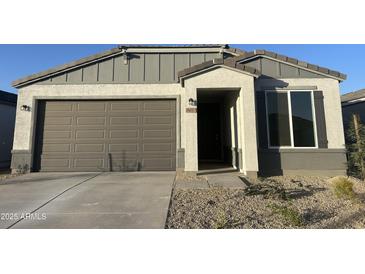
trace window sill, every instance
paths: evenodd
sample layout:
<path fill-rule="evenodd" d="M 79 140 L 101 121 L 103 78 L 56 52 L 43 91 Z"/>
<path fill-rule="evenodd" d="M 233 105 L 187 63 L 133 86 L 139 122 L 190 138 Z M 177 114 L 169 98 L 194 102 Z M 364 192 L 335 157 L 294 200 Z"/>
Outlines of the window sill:
<path fill-rule="evenodd" d="M 331 153 L 329 152 L 336 153 L 345 152 L 346 150 L 347 149 L 335 148 L 259 148 L 259 152 L 264 153 L 310 153 L 324 153 L 322 152 Z"/>

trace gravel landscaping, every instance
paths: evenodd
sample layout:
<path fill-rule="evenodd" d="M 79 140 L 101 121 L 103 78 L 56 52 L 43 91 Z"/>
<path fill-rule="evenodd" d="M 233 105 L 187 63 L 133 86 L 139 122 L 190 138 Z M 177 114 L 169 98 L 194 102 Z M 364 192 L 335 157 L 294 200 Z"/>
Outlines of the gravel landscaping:
<path fill-rule="evenodd" d="M 365 228 L 365 183 L 354 178 L 348 178 L 355 194 L 345 197 L 339 197 L 335 190 L 335 180 L 340 178 L 288 176 L 278 176 L 263 179 L 251 180 L 242 179 L 244 183 L 242 189 L 221 187 L 195 188 L 182 189 L 177 187 L 174 190 L 166 226 L 168 228 Z"/>
<path fill-rule="evenodd" d="M 5 180 L 8 179 L 13 178 L 20 175 L 21 174 L 11 174 L 10 171 L 0 171 L 0 182 Z"/>

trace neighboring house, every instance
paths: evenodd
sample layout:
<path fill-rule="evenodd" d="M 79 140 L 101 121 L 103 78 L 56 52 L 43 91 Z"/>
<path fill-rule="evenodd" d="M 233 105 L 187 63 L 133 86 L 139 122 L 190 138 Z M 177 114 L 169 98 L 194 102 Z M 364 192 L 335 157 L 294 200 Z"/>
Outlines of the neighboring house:
<path fill-rule="evenodd" d="M 23 110 L 18 107 L 13 151 L 12 166 L 15 170 L 20 165 L 29 165 L 33 171 L 127 171 L 131 170 L 152 171 L 174 170 L 197 173 L 200 163 L 224 163 L 238 169 L 247 176 L 278 174 L 332 175 L 345 174 L 346 166 L 339 85 L 346 78 L 344 74 L 264 50 L 246 52 L 223 45 L 165 46 L 123 45 L 117 48 L 14 81 L 13 86 L 19 90 L 19 104 L 25 106 Z"/>
<path fill-rule="evenodd" d="M 353 92 L 348 93 L 341 96 L 342 109 L 343 121 L 345 130 L 347 130 L 350 122 L 352 118 L 353 114 L 357 114 L 359 116 L 360 120 L 364 125 L 365 123 L 365 89 L 361 89 L 361 90 Z"/>
<path fill-rule="evenodd" d="M 17 99 L 17 95 L 0 90 L 0 170 L 9 169 L 11 161 L 11 151 L 13 143 L 13 138 L 15 122 L 16 109 Z"/>

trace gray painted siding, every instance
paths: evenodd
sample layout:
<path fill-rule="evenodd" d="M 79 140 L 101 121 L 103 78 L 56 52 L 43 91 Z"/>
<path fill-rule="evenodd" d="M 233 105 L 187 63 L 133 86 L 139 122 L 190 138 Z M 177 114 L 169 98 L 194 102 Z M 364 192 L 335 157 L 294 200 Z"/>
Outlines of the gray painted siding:
<path fill-rule="evenodd" d="M 0 131 L 0 169 L 6 169 L 10 167 L 11 155 L 11 151 L 13 143 L 13 138 L 15 122 L 16 107 L 7 104 L 3 104 L 0 102 Z"/>
<path fill-rule="evenodd" d="M 264 77 L 283 78 L 323 78 L 324 76 L 301 69 L 297 68 L 296 67 L 265 58 L 258 58 L 253 60 L 242 63 L 248 66 L 258 69 Z"/>
<path fill-rule="evenodd" d="M 259 164 L 259 171 L 261 175 L 267 176 L 284 174 L 288 172 L 299 175 L 303 174 L 303 170 L 308 171 L 310 175 L 314 176 L 318 175 L 325 176 L 332 176 L 340 174 L 345 175 L 347 167 L 346 155 L 345 150 L 335 149 L 316 149 L 300 150 L 290 149 L 284 150 L 260 149 L 258 154 Z"/>
<path fill-rule="evenodd" d="M 218 53 L 150 53 L 128 54 L 128 64 L 124 64 L 124 60 L 121 55 L 112 57 L 87 66 L 81 67 L 71 71 L 52 77 L 41 82 L 39 84 L 88 84 L 103 83 L 103 84 L 114 83 L 177 83 L 177 73 L 184 69 L 222 56 Z"/>
<path fill-rule="evenodd" d="M 351 105 L 343 106 L 342 105 L 342 109 L 343 121 L 345 130 L 347 130 L 349 126 L 349 124 L 352 119 L 352 114 L 358 114 L 360 117 L 361 123 L 365 124 L 365 102 L 359 102 Z"/>

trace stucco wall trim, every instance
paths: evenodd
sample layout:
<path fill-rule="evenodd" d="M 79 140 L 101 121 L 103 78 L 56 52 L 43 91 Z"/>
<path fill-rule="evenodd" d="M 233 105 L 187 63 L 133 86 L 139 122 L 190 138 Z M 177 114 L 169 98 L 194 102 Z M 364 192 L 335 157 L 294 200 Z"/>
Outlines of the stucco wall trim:
<path fill-rule="evenodd" d="M 282 91 L 291 90 L 316 90 L 319 88 L 316 86 L 289 86 L 291 85 L 283 87 L 271 86 L 264 86 L 260 88 L 263 90 L 256 90 L 259 92 L 269 90 L 273 90 L 277 91 L 284 90 Z"/>

